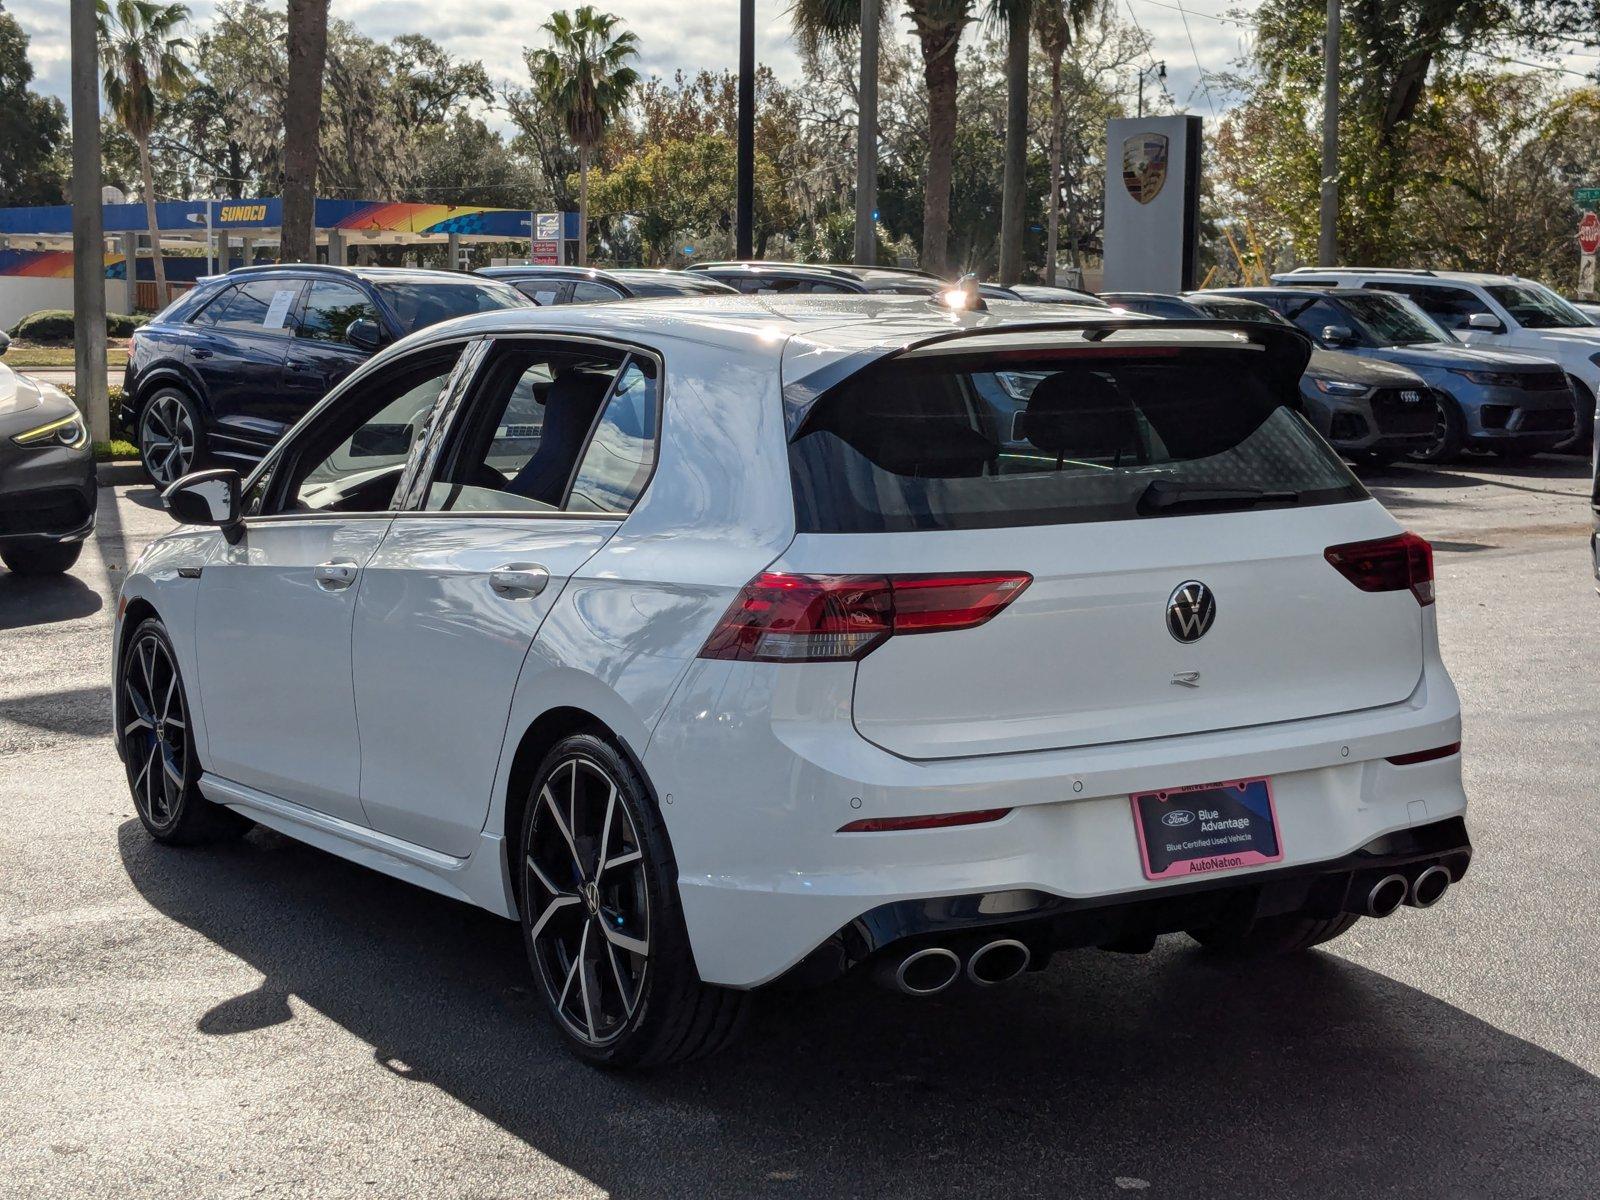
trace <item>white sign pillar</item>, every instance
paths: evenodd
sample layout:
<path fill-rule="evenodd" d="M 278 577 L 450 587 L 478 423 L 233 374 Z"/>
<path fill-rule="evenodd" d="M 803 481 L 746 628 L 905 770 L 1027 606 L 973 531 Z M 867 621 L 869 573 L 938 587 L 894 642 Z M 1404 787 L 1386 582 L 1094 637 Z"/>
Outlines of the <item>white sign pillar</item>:
<path fill-rule="evenodd" d="M 1195 286 L 1200 168 L 1201 118 L 1180 115 L 1118 119 L 1108 121 L 1105 197 L 1103 290 L 1185 292 Z"/>

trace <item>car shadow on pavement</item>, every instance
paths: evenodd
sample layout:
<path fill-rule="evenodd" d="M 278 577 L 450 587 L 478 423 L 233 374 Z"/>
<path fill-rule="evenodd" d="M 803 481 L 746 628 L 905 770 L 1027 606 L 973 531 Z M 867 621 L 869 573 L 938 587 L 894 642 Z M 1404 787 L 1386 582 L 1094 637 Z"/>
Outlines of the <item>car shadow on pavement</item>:
<path fill-rule="evenodd" d="M 75 620 L 94 615 L 104 607 L 105 600 L 98 591 L 71 574 L 35 576 L 20 576 L 0 568 L 0 631 L 10 630 Z"/>
<path fill-rule="evenodd" d="M 1326 953 L 1244 967 L 1165 941 L 1148 957 L 1079 952 L 1007 986 L 919 1002 L 848 982 L 820 992 L 767 997 L 737 1047 L 707 1062 L 637 1075 L 599 1073 L 572 1060 L 541 1013 L 516 926 L 259 829 L 230 847 L 180 851 L 152 844 L 132 820 L 119 829 L 120 854 L 135 888 L 158 910 L 251 965 L 265 981 L 243 996 L 195 994 L 193 1018 L 200 1031 L 223 1038 L 294 1020 L 291 995 L 371 1046 L 376 1069 L 441 1090 L 614 1196 L 1071 1196 L 1146 1189 L 1169 1196 L 1592 1195 L 1600 1081 L 1573 1064 L 1410 987 Z M 1450 937 L 1447 907 L 1393 919 L 1434 921 Z"/>

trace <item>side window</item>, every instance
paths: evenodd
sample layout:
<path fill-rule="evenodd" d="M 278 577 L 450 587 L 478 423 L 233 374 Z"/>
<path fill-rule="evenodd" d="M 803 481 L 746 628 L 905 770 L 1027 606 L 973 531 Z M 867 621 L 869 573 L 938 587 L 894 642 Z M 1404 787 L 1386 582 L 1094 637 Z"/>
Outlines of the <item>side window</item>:
<path fill-rule="evenodd" d="M 1470 315 L 1490 312 L 1487 305 L 1469 290 L 1459 288 L 1426 284 L 1384 282 L 1366 284 L 1367 288 L 1394 292 L 1412 299 L 1425 312 L 1449 330 L 1467 329 Z"/>
<path fill-rule="evenodd" d="M 1297 326 L 1320 342 L 1323 330 L 1330 325 L 1350 328 L 1355 332 L 1349 317 L 1337 307 L 1324 299 L 1318 299 L 1292 315 L 1292 319 Z"/>
<path fill-rule="evenodd" d="M 561 295 L 563 290 L 563 285 L 560 281 L 542 280 L 526 280 L 517 282 L 513 285 L 525 296 L 536 304 L 542 306 L 549 306 L 562 303 Z"/>
<path fill-rule="evenodd" d="M 254 280 L 240 286 L 217 322 L 218 327 L 240 332 L 281 336 L 287 336 L 293 329 L 292 308 L 302 285 L 299 279 Z"/>
<path fill-rule="evenodd" d="M 425 506 L 429 511 L 555 511 L 561 508 L 576 465 L 625 356 L 619 351 L 565 349 L 558 345 L 513 344 L 500 349 L 487 364 L 441 458 L 442 467 L 430 486 Z"/>
<path fill-rule="evenodd" d="M 846 286 L 829 282 L 819 281 L 814 281 L 799 289 L 811 294 L 847 294 L 854 290 Z"/>
<path fill-rule="evenodd" d="M 622 295 L 614 289 L 606 285 L 584 280 L 574 281 L 571 297 L 571 303 L 603 302 L 620 299 Z"/>
<path fill-rule="evenodd" d="M 429 351 L 358 384 L 306 429 L 303 444 L 291 448 L 286 459 L 273 473 L 286 472 L 281 492 L 269 486 L 266 492 L 283 497 L 275 509 L 285 512 L 380 512 L 390 509 L 410 451 L 422 435 L 460 356 L 460 345 L 444 351 Z"/>
<path fill-rule="evenodd" d="M 657 432 L 657 384 L 655 363 L 636 355 L 630 358 L 585 450 L 574 479 L 567 509 L 578 512 L 625 513 L 630 510 L 650 477 L 655 464 Z"/>
<path fill-rule="evenodd" d="M 222 318 L 239 289 L 235 286 L 222 289 L 191 318 L 191 323 L 200 326 L 216 325 Z"/>
<path fill-rule="evenodd" d="M 299 337 L 326 342 L 345 342 L 349 325 L 360 319 L 378 320 L 378 313 L 368 296 L 360 289 L 345 283 L 317 280 L 311 284 L 297 333 Z"/>

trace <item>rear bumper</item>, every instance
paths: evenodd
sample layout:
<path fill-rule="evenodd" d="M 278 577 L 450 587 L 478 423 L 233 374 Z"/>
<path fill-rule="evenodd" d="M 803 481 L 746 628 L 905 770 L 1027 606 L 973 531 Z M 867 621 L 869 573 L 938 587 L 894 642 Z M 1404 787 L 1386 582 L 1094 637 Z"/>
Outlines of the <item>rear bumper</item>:
<path fill-rule="evenodd" d="M 816 986 L 836 978 L 881 953 L 907 954 L 921 944 L 934 945 L 1013 937 L 1029 947 L 1031 963 L 1042 965 L 1054 951 L 1088 947 L 1145 950 L 1155 936 L 1203 927 L 1215 921 L 1303 912 L 1322 918 L 1338 915 L 1356 900 L 1357 880 L 1394 873 L 1415 875 L 1424 865 L 1445 865 L 1453 883 L 1461 882 L 1473 852 L 1464 819 L 1455 817 L 1385 835 L 1340 858 L 1291 868 L 1262 870 L 1249 876 L 1208 877 L 1149 892 L 1082 898 L 1061 897 L 1029 889 L 893 902 L 868 911 L 822 943 L 776 982 L 781 986 Z"/>
<path fill-rule="evenodd" d="M 1432 650 L 1421 680 L 1408 700 L 1378 709 L 1249 728 L 1057 751 L 935 760 L 903 760 L 863 740 L 849 722 L 851 664 L 788 666 L 696 662 L 645 751 L 645 770 L 656 787 L 679 867 L 679 887 L 699 972 L 708 982 L 747 988 L 774 981 L 875 912 L 1016 916 L 1025 894 L 1028 914 L 1053 918 L 1057 911 L 1114 908 L 1177 895 L 1195 885 L 1144 878 L 1128 797 L 1131 792 L 1253 776 L 1271 776 L 1285 857 L 1273 865 L 1208 876 L 1203 891 L 1253 886 L 1256 878 L 1338 874 L 1341 862 L 1383 839 L 1463 816 L 1466 804 L 1458 756 L 1402 767 L 1386 758 L 1460 741 L 1457 694 Z M 1000 821 L 963 827 L 860 834 L 837 833 L 849 821 L 870 817 L 917 816 L 997 808 L 1013 810 Z"/>

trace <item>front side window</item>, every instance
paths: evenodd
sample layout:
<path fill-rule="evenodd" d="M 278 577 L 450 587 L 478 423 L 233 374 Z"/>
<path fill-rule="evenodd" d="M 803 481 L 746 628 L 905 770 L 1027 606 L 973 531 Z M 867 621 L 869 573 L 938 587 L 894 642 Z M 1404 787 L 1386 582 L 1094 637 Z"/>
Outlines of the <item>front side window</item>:
<path fill-rule="evenodd" d="M 312 340 L 345 343 L 349 326 L 357 320 L 378 320 L 377 310 L 364 291 L 346 283 L 318 280 L 312 283 L 303 309 L 298 336 Z"/>
<path fill-rule="evenodd" d="M 286 512 L 381 512 L 392 508 L 409 453 L 420 439 L 461 353 L 460 345 L 417 355 L 357 384 L 302 431 L 271 474 L 282 477 L 278 487 L 267 484 L 263 510 Z"/>
<path fill-rule="evenodd" d="M 445 282 L 424 281 L 388 281 L 377 283 L 375 287 L 396 317 L 404 334 L 453 318 L 502 309 L 530 306 L 530 301 L 514 288 L 489 280 Z"/>
<path fill-rule="evenodd" d="M 900 532 L 1128 520 L 1203 511 L 1219 488 L 1235 492 L 1223 506 L 1323 504 L 1365 498 L 1366 492 L 1297 411 L 1297 390 L 1266 369 L 1260 348 L 1129 347 L 1121 354 L 1064 350 L 1006 353 L 1003 381 L 992 354 L 952 353 L 897 359 L 865 369 L 817 400 L 790 444 L 798 529 L 818 533 Z"/>
<path fill-rule="evenodd" d="M 1529 283 L 1485 285 L 1485 291 L 1508 312 L 1515 321 L 1523 327 L 1532 329 L 1590 327 L 1590 324 L 1574 306 L 1542 285 Z"/>
<path fill-rule="evenodd" d="M 535 304 L 541 306 L 550 306 L 560 303 L 563 285 L 560 281 L 540 280 L 521 280 L 514 285 L 519 292 Z"/>
<path fill-rule="evenodd" d="M 1352 323 L 1350 315 L 1325 298 L 1320 297 L 1289 310 L 1288 315 L 1294 324 L 1307 333 L 1320 344 L 1324 344 L 1324 330 L 1331 326 L 1348 328 L 1353 335 L 1359 338 L 1363 331 Z"/>
<path fill-rule="evenodd" d="M 1452 338 L 1408 298 L 1381 292 L 1344 296 L 1340 302 L 1349 315 L 1377 344 L 1386 346 L 1423 345 L 1452 342 Z"/>

